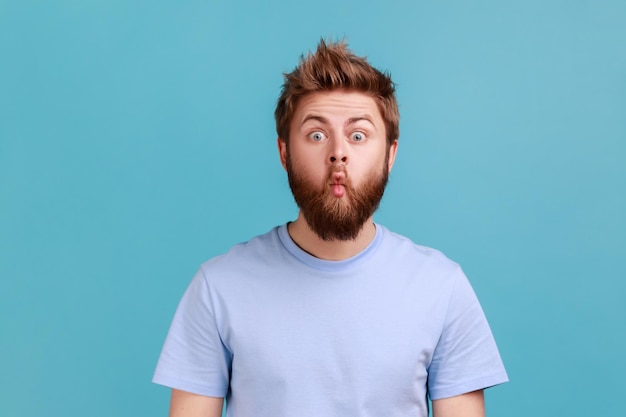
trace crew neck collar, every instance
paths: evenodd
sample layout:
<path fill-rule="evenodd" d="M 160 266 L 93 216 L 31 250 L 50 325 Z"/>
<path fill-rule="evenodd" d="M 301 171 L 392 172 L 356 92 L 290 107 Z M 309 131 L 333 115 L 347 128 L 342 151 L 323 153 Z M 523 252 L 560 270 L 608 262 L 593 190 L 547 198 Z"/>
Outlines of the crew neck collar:
<path fill-rule="evenodd" d="M 370 258 L 382 241 L 384 232 L 383 227 L 375 223 L 374 224 L 376 232 L 374 237 L 370 243 L 360 252 L 349 258 L 342 260 L 335 261 L 331 260 L 323 260 L 312 255 L 300 248 L 293 240 L 289 234 L 287 224 L 278 227 L 278 236 L 285 249 L 299 261 L 312 268 L 319 270 L 330 272 L 339 272 L 351 269 L 361 264 L 366 260 Z"/>

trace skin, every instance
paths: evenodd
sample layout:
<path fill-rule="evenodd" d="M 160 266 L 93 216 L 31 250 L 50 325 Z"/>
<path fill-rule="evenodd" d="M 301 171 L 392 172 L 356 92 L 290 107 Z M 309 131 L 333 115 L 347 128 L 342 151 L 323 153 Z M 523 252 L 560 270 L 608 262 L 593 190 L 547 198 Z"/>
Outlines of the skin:
<path fill-rule="evenodd" d="M 211 397 L 194 394 L 180 390 L 172 389 L 169 414 L 170 417 L 222 417 L 223 398 Z"/>
<path fill-rule="evenodd" d="M 453 397 L 433 401 L 432 404 L 433 417 L 485 417 L 484 394 L 482 390 L 472 392 Z"/>
<path fill-rule="evenodd" d="M 397 150 L 397 141 L 389 145 L 386 140 L 384 121 L 373 98 L 362 93 L 336 90 L 311 94 L 302 98 L 294 115 L 290 130 L 289 145 L 292 163 L 315 183 L 330 188 L 335 198 L 347 200 L 348 196 L 342 190 L 343 175 L 333 176 L 329 182 L 328 171 L 333 164 L 343 164 L 355 187 L 360 186 L 370 173 L 383 167 L 386 149 L 389 146 L 389 159 L 387 163 L 390 172 L 394 163 Z M 360 253 L 375 237 L 375 228 L 372 218 L 368 219 L 356 239 L 347 241 L 326 241 L 319 238 L 309 227 L 301 212 L 295 221 L 289 224 L 289 233 L 296 244 L 309 253 L 321 259 L 332 260 L 346 259 Z M 173 389 L 169 417 L 221 417 L 223 399 L 203 396 Z M 432 401 L 433 417 L 485 417 L 483 390 L 457 396 Z M 278 146 L 281 163 L 286 170 L 287 143 L 279 137 Z"/>

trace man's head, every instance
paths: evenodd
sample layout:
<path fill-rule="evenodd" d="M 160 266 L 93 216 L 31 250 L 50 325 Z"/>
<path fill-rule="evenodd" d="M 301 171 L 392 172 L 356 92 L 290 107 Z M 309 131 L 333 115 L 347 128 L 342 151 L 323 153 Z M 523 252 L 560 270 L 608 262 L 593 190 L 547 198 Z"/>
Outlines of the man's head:
<path fill-rule="evenodd" d="M 285 83 L 276 110 L 279 149 L 282 163 L 287 171 L 292 192 L 304 218 L 311 229 L 323 240 L 352 240 L 358 236 L 366 221 L 371 218 L 383 195 L 389 173 L 395 158 L 398 134 L 398 112 L 392 82 L 388 76 L 373 68 L 363 59 L 352 54 L 343 43 L 327 45 L 322 40 L 315 54 L 307 56 L 292 73 L 285 75 Z"/>

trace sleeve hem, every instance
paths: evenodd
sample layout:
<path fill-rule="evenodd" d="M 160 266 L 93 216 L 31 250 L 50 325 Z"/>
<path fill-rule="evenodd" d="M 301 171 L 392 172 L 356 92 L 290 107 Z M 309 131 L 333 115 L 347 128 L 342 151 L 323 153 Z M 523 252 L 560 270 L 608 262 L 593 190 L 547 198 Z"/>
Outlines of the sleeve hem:
<path fill-rule="evenodd" d="M 227 387 L 212 387 L 178 379 L 161 375 L 154 375 L 152 382 L 156 384 L 162 385 L 170 388 L 188 392 L 195 394 L 212 397 L 223 398 L 227 395 Z"/>
<path fill-rule="evenodd" d="M 438 388 L 431 388 L 429 391 L 429 396 L 431 400 L 437 400 L 456 396 L 478 390 L 492 387 L 509 381 L 508 377 L 505 372 L 504 372 L 484 377 L 449 386 Z"/>

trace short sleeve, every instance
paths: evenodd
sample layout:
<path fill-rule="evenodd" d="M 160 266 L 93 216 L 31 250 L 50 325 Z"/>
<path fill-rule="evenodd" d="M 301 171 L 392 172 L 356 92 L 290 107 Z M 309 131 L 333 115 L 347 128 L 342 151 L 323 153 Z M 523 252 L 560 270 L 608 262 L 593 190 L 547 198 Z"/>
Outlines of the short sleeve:
<path fill-rule="evenodd" d="M 459 268 L 454 276 L 443 329 L 429 368 L 428 383 L 429 396 L 433 400 L 455 396 L 507 382 L 508 378 L 501 359 L 493 336 L 478 300 L 468 280 Z"/>
<path fill-rule="evenodd" d="M 229 382 L 229 372 L 232 356 L 223 344 L 218 331 L 209 285 L 201 268 L 196 274 L 187 289 L 178 307 L 170 328 L 155 371 L 153 382 L 173 388 L 205 396 L 223 397 L 227 394 Z"/>

